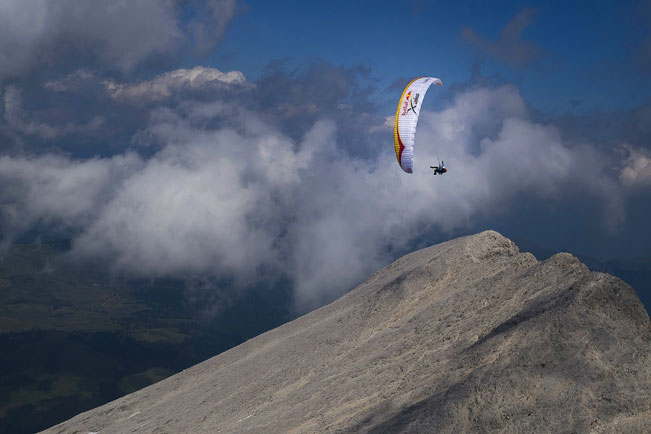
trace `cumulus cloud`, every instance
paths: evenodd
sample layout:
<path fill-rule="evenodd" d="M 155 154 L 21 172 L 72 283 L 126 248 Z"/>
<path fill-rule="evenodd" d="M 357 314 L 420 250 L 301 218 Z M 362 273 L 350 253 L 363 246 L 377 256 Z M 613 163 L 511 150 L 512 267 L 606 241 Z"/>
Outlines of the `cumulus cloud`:
<path fill-rule="evenodd" d="M 46 81 L 40 86 L 11 84 L 3 92 L 1 88 L 0 113 L 0 129 L 14 142 L 23 144 L 22 148 L 37 152 L 54 149 L 79 155 L 114 155 L 144 143 L 140 138 L 147 133 L 144 128 L 152 110 L 165 106 L 171 108 L 186 101 L 200 101 L 232 99 L 248 102 L 254 94 L 255 86 L 238 71 L 223 72 L 214 68 L 198 66 L 192 68 L 172 70 L 147 80 L 118 82 L 99 71 L 84 68 L 76 70 L 59 78 Z"/>
<path fill-rule="evenodd" d="M 46 1 L 18 2 L 13 2 L 9 0 L 0 1 L 0 78 L 8 74 L 14 74 L 20 72 L 25 65 L 34 61 L 35 54 L 31 49 L 39 42 L 46 30 L 47 20 Z"/>
<path fill-rule="evenodd" d="M 252 86 L 246 79 L 242 73 L 238 71 L 223 72 L 214 68 L 198 66 L 191 69 L 179 69 L 162 74 L 149 81 L 144 81 L 134 84 L 129 83 L 125 84 L 117 83 L 113 80 L 105 80 L 103 83 L 107 91 L 114 100 L 136 104 L 145 104 L 162 100 L 175 94 L 179 94 L 185 91 L 197 91 L 206 92 L 212 88 L 219 89 L 225 86 Z"/>
<path fill-rule="evenodd" d="M 78 91 L 85 83 L 95 81 L 97 77 L 93 72 L 85 69 L 79 69 L 62 78 L 64 79 L 46 81 L 43 86 L 45 89 L 56 92 L 63 92 Z"/>
<path fill-rule="evenodd" d="M 628 154 L 624 167 L 619 175 L 621 180 L 627 187 L 640 187 L 651 186 L 651 156 L 649 152 L 642 148 L 634 148 L 626 145 L 625 150 Z"/>
<path fill-rule="evenodd" d="M 482 55 L 500 60 L 508 65 L 515 67 L 522 67 L 527 65 L 540 56 L 540 51 L 536 45 L 531 42 L 522 40 L 522 34 L 527 27 L 531 24 L 536 13 L 535 9 L 526 8 L 521 11 L 513 18 L 506 25 L 501 31 L 500 36 L 497 40 L 490 40 L 480 35 L 473 29 L 469 27 L 464 27 L 461 34 L 464 41 L 468 44 L 476 48 Z"/>
<path fill-rule="evenodd" d="M 10 1 L 2 0 L 0 4 L 0 79 L 20 75 L 40 65 L 45 65 L 49 68 L 82 62 L 96 65 L 115 71 L 128 72 L 154 57 L 163 58 L 176 55 L 177 50 L 189 44 L 204 54 L 220 40 L 236 9 L 236 0 L 220 0 L 180 2 L 173 0 L 145 0 L 114 2 L 99 0 L 78 1 L 74 0 L 61 0 L 54 2 L 43 0 Z M 194 19 L 183 19 L 187 8 L 191 8 Z"/>
<path fill-rule="evenodd" d="M 0 157 L 0 220 L 5 238 L 26 231 L 39 224 L 52 224 L 75 228 L 82 228 L 96 219 L 101 211 L 103 203 L 114 195 L 113 189 L 117 180 L 141 166 L 141 161 L 137 156 L 128 153 L 109 159 L 74 160 L 63 156 L 47 155 L 31 157 L 16 157 L 4 156 Z"/>
<path fill-rule="evenodd" d="M 349 288 L 393 258 L 391 252 L 405 251 L 427 230 L 455 231 L 483 217 L 504 213 L 522 197 L 552 201 L 575 194 L 611 204 L 613 210 L 623 209 L 619 179 L 602 176 L 605 159 L 594 146 L 572 146 L 564 142 L 558 129 L 533 121 L 516 87 L 504 86 L 492 89 L 478 88 L 459 93 L 449 106 L 437 112 L 422 111 L 416 143 L 416 174 L 404 175 L 396 163 L 389 131 L 372 159 L 348 151 L 345 139 L 347 125 L 330 116 L 315 119 L 298 139 L 287 133 L 267 115 L 223 100 L 208 103 L 189 100 L 173 108 L 162 107 L 153 111 L 145 137 L 163 144 L 158 152 L 148 158 L 127 154 L 104 159 L 77 160 L 61 157 L 17 158 L 3 157 L 0 166 L 0 178 L 13 181 L 0 189 L 5 233 L 19 231 L 36 221 L 52 222 L 74 228 L 73 255 L 101 258 L 115 267 L 152 276 L 186 272 L 207 273 L 229 277 L 240 286 L 250 285 L 270 273 L 288 275 L 294 283 L 297 304 L 302 308 L 313 306 Z M 427 166 L 442 156 L 450 170 L 446 176 L 433 178 Z M 624 214 L 609 212 L 602 217 L 611 228 L 623 222 Z M 360 128 L 371 128 L 375 123 L 361 124 Z"/>

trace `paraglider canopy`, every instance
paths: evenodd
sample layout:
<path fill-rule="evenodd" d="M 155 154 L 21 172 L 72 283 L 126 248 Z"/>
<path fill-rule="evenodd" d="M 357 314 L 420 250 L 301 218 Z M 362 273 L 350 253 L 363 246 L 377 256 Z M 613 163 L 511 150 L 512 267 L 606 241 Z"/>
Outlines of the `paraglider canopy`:
<path fill-rule="evenodd" d="M 420 107 L 423 102 L 425 94 L 432 84 L 440 86 L 442 83 L 440 79 L 432 77 L 420 77 L 411 81 L 407 86 L 403 92 L 399 102 L 395 118 L 394 129 L 394 145 L 397 159 L 400 166 L 406 173 L 413 173 L 414 144 L 416 128 L 420 111 Z"/>

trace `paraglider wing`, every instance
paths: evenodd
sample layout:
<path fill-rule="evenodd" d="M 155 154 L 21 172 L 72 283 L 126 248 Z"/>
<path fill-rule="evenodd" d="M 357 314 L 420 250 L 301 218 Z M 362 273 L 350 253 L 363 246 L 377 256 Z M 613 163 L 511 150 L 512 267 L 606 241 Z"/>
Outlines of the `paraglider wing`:
<path fill-rule="evenodd" d="M 423 102 L 425 94 L 431 84 L 442 85 L 441 79 L 431 77 L 419 77 L 409 83 L 405 89 L 401 96 L 396 114 L 394 128 L 394 145 L 397 159 L 400 166 L 406 173 L 413 173 L 414 142 L 416 129 L 421 106 Z"/>

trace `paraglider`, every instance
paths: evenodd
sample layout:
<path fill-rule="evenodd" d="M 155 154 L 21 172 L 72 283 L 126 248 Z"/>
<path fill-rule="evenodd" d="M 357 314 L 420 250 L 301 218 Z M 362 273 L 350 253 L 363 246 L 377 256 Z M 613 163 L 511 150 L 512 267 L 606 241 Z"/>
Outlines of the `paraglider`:
<path fill-rule="evenodd" d="M 433 175 L 437 175 L 438 174 L 442 175 L 447 172 L 447 170 L 444 166 L 444 161 L 441 161 L 439 165 L 440 166 L 430 166 L 431 169 L 434 169 Z"/>
<path fill-rule="evenodd" d="M 443 84 L 440 79 L 432 77 L 420 77 L 411 81 L 407 86 L 403 92 L 399 102 L 395 118 L 394 129 L 394 145 L 397 159 L 400 166 L 405 173 L 413 173 L 414 150 L 414 143 L 416 128 L 420 111 L 419 105 L 422 105 L 425 94 L 432 84 L 440 86 Z M 434 174 L 442 174 L 447 172 L 442 163 L 438 166 L 430 166 L 430 168 L 436 169 Z"/>

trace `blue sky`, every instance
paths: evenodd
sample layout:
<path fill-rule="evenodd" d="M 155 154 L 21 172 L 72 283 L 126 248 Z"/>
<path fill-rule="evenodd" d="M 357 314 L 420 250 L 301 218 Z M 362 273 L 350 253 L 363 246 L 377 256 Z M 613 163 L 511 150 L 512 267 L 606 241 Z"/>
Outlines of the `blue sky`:
<path fill-rule="evenodd" d="M 651 70 L 651 2 L 527 2 L 331 1 L 143 0 L 130 2 L 33 0 L 22 2 L 0 1 L 0 249 L 14 242 L 63 238 L 70 241 L 69 260 L 96 260 L 112 269 L 147 276 L 207 274 L 231 281 L 236 289 L 264 286 L 280 279 L 291 282 L 299 308 L 312 307 L 343 292 L 403 253 L 454 237 L 492 228 L 553 250 L 568 250 L 604 260 L 616 257 L 651 257 Z M 437 75 L 445 85 L 427 93 L 416 137 L 416 169 L 413 175 L 402 174 L 393 152 L 391 119 L 403 86 L 415 76 Z M 432 177 L 427 167 L 441 157 L 449 170 L 444 177 Z"/>
<path fill-rule="evenodd" d="M 479 63 L 483 74 L 496 80 L 519 83 L 527 101 L 541 110 L 559 112 L 570 110 L 586 111 L 628 108 L 643 103 L 649 96 L 649 74 L 636 64 L 635 58 L 648 33 L 649 17 L 644 15 L 644 4 L 637 2 L 474 2 L 346 1 L 312 2 L 292 1 L 278 2 L 248 1 L 244 12 L 237 16 L 229 28 L 227 37 L 208 61 L 217 67 L 237 69 L 254 79 L 259 76 L 268 62 L 274 59 L 287 59 L 297 66 L 317 57 L 336 65 L 368 67 L 380 93 L 397 77 L 409 77 L 427 74 L 441 77 L 447 85 L 465 84 L 472 80 L 474 67 Z M 498 42 L 503 28 L 520 14 L 530 10 L 532 15 L 518 36 L 520 42 L 529 43 L 537 52 L 523 64 L 509 65 L 506 58 L 498 58 L 464 41 L 463 28 L 469 28 L 488 42 Z"/>

